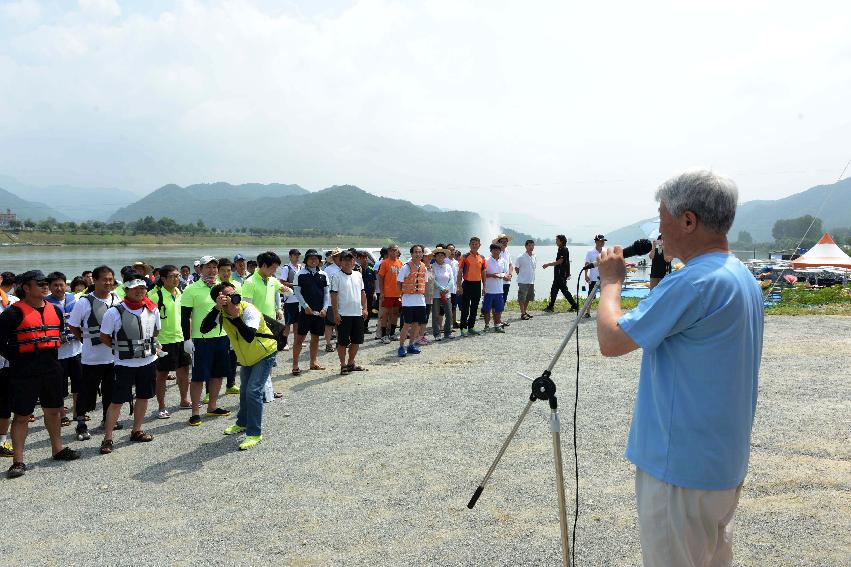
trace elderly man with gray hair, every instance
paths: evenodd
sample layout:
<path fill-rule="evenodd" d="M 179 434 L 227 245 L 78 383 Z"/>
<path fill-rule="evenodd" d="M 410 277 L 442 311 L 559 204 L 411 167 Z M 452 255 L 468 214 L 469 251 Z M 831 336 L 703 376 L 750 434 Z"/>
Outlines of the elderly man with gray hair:
<path fill-rule="evenodd" d="M 599 265 L 601 292 L 597 323 L 600 349 L 604 356 L 621 356 L 641 347 L 643 351 L 638 390 L 625 455 L 636 467 L 635 489 L 644 566 L 719 566 L 732 564 L 732 521 L 748 466 L 751 432 L 755 413 L 763 335 L 763 298 L 751 273 L 730 253 L 726 236 L 735 217 L 738 191 L 734 182 L 708 171 L 689 171 L 664 182 L 656 193 L 667 254 L 679 258 L 686 266 L 665 278 L 637 308 L 623 315 L 619 302 L 626 268 L 620 246 L 601 253 Z"/>

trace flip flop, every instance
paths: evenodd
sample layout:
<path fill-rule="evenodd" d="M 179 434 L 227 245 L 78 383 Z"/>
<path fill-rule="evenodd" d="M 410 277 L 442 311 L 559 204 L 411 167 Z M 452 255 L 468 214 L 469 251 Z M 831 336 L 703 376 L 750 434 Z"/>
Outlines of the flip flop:
<path fill-rule="evenodd" d="M 294 376 L 298 376 L 301 374 L 301 370 L 298 368 L 294 368 L 293 370 L 292 368 L 291 374 Z"/>
<path fill-rule="evenodd" d="M 343 375 L 348 375 L 351 371 L 348 365 L 342 365 L 340 368 L 340 374 Z"/>
<path fill-rule="evenodd" d="M 317 364 L 318 365 L 312 365 L 310 366 L 310 370 L 325 370 L 326 368 L 322 366 Z"/>
<path fill-rule="evenodd" d="M 353 365 L 348 365 L 349 370 L 350 372 L 361 371 L 367 371 L 369 370 L 361 366 L 352 364 Z"/>

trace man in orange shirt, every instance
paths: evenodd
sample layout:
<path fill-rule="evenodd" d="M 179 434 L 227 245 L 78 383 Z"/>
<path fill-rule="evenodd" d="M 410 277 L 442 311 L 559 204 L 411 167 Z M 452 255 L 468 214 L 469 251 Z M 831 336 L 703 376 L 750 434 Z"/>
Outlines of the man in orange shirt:
<path fill-rule="evenodd" d="M 401 294 L 397 279 L 403 264 L 399 258 L 400 254 L 398 246 L 394 244 L 388 248 L 387 256 L 381 263 L 377 276 L 378 284 L 381 291 L 381 305 L 384 309 L 379 324 L 382 330 L 381 340 L 383 344 L 388 344 L 393 340 L 401 306 Z"/>
<path fill-rule="evenodd" d="M 458 269 L 457 293 L 461 298 L 461 319 L 459 324 L 462 338 L 468 335 L 479 335 L 480 333 L 474 329 L 475 322 L 477 318 L 479 305 L 482 293 L 482 283 L 486 276 L 486 259 L 478 253 L 481 243 L 480 238 L 475 236 L 470 239 L 470 251 L 462 256 L 459 262 Z"/>

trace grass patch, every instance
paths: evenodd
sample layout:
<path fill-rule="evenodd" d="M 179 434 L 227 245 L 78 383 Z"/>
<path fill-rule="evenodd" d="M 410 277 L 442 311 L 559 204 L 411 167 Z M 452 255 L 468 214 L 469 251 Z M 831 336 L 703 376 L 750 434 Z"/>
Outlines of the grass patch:
<path fill-rule="evenodd" d="M 538 300 L 529 302 L 528 311 L 543 311 L 547 306 L 549 300 Z M 628 310 L 635 308 L 641 299 L 635 298 L 621 298 L 621 309 Z M 560 299 L 555 302 L 554 312 L 559 313 L 569 312 L 570 305 L 565 299 Z M 507 311 L 519 311 L 519 302 L 515 299 L 507 302 L 505 307 Z M 597 308 L 599 300 L 595 299 L 592 304 L 593 309 Z M 579 302 L 581 307 L 584 303 L 584 297 Z"/>

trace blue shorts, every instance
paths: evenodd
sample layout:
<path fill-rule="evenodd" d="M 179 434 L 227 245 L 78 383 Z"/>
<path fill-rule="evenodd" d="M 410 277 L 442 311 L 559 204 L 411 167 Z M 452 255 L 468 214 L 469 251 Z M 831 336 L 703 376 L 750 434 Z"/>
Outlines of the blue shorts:
<path fill-rule="evenodd" d="M 193 357 L 192 375 L 191 382 L 206 382 L 212 378 L 226 378 L 231 372 L 230 345 L 228 336 L 213 338 L 203 338 L 193 339 L 195 349 Z"/>
<path fill-rule="evenodd" d="M 493 311 L 501 314 L 504 311 L 505 301 L 503 293 L 495 293 L 493 294 L 485 294 L 482 306 L 482 312 L 486 312 Z"/>

